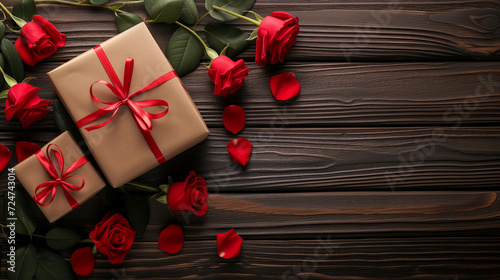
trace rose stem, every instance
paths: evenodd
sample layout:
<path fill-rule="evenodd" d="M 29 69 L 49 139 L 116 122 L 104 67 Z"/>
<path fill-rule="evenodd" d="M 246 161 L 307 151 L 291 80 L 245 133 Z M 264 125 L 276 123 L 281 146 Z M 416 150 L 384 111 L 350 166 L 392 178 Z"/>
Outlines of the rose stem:
<path fill-rule="evenodd" d="M 209 12 L 205 13 L 202 17 L 200 17 L 197 21 L 192 27 L 194 29 L 200 22 L 200 21 L 208 15 L 211 13 Z"/>
<path fill-rule="evenodd" d="M 194 31 L 188 27 L 178 21 L 175 21 L 176 24 L 182 27 L 188 31 L 192 34 L 200 41 L 203 46 L 205 50 L 209 49 L 208 47 L 199 35 Z"/>
<path fill-rule="evenodd" d="M 260 22 L 257 21 L 250 18 L 233 12 L 220 7 L 214 5 L 213 8 L 229 14 L 239 18 L 250 22 L 258 26 L 260 25 Z"/>
<path fill-rule="evenodd" d="M 4 4 L 0 2 L 0 6 L 13 20 L 18 17 L 16 17 L 3 5 Z M 17 19 L 20 20 L 24 23 L 23 26 L 26 22 L 25 21 L 19 18 Z M 23 27 L 21 26 L 20 26 L 21 28 Z M 16 22 L 17 24 L 17 21 Z"/>
<path fill-rule="evenodd" d="M 129 185 L 142 188 L 154 191 L 160 191 L 160 189 L 154 187 L 138 184 L 130 182 L 128 182 L 127 185 Z"/>
<path fill-rule="evenodd" d="M 123 11 L 118 9 L 114 9 L 111 7 L 102 5 L 98 5 L 82 3 L 68 1 L 60 0 L 35 0 L 35 2 L 40 3 L 49 3 L 60 4 L 76 6 L 87 7 L 95 7 L 107 9 L 116 12 L 123 12 Z M 132 2 L 128 2 L 131 3 L 141 3 L 144 1 L 134 1 Z M 120 3 L 115 3 L 118 4 Z"/>

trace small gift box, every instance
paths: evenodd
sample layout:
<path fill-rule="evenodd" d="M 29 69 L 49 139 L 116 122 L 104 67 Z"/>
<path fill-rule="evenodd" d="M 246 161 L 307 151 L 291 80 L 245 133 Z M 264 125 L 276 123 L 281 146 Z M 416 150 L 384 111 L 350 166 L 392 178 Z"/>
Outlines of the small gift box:
<path fill-rule="evenodd" d="M 105 182 L 93 166 L 87 159 L 77 144 L 68 132 L 64 132 L 34 154 L 15 166 L 16 176 L 19 181 L 38 205 L 44 214 L 51 223 L 57 220 L 77 207 L 105 187 Z"/>
<path fill-rule="evenodd" d="M 140 175 L 202 141 L 208 136 L 209 132 L 200 114 L 181 81 L 160 49 L 144 23 L 142 23 L 112 38 L 55 69 L 48 74 L 59 96 L 81 132 L 89 148 L 105 176 L 113 187 L 119 187 Z"/>

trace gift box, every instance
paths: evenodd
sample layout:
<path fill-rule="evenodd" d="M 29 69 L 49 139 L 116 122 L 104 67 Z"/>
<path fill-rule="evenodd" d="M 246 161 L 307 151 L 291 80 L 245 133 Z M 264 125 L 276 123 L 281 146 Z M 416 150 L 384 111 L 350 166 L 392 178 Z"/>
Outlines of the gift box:
<path fill-rule="evenodd" d="M 105 187 L 105 182 L 94 167 L 87 159 L 68 131 L 64 132 L 34 154 L 15 166 L 16 174 L 18 180 L 35 201 L 50 223 L 52 223 L 77 207 Z"/>
<path fill-rule="evenodd" d="M 182 152 L 204 140 L 210 132 L 187 91 L 143 22 L 112 38 L 55 69 L 48 74 L 61 100 L 80 130 L 90 150 L 111 186 L 119 187 Z"/>

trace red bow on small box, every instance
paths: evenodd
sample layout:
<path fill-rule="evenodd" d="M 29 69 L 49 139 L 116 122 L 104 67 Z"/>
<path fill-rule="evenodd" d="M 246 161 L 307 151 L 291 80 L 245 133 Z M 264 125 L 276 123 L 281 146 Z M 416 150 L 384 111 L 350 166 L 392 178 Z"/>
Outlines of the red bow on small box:
<path fill-rule="evenodd" d="M 47 156 L 40 150 L 35 153 L 36 156 L 42 165 L 54 180 L 42 183 L 35 190 L 34 201 L 41 206 L 47 206 L 52 202 L 56 194 L 57 188 L 60 186 L 64 193 L 66 198 L 72 209 L 74 209 L 79 206 L 79 203 L 73 198 L 69 192 L 75 192 L 81 190 L 85 184 L 84 178 L 78 175 L 69 175 L 84 164 L 88 162 L 87 158 L 84 156 L 79 159 L 72 164 L 64 171 L 64 158 L 61 149 L 55 144 L 49 144 L 46 149 Z M 81 179 L 82 183 L 78 187 L 65 181 L 72 177 L 77 177 Z M 56 157 L 58 165 L 58 169 L 55 165 L 52 159 L 52 155 Z M 44 203 L 49 196 L 50 196 L 50 200 L 48 202 Z M 55 149 L 51 147 L 55 145 Z"/>
<path fill-rule="evenodd" d="M 120 107 L 126 105 L 129 109 L 142 134 L 151 150 L 160 164 L 165 162 L 165 158 L 150 133 L 152 129 L 152 124 L 151 119 L 157 119 L 162 117 L 168 113 L 168 103 L 163 100 L 156 100 L 134 101 L 130 99 L 135 96 L 152 89 L 178 76 L 175 71 L 171 71 L 161 76 L 143 88 L 133 93 L 129 94 L 131 81 L 133 72 L 134 59 L 127 58 L 125 64 L 124 83 L 122 84 L 109 60 L 101 46 L 96 46 L 94 50 L 98 57 L 112 83 L 102 80 L 94 82 L 90 87 L 90 95 L 92 100 L 96 103 L 101 103 L 109 106 L 101 108 L 76 122 L 77 127 L 80 128 L 104 116 L 109 113 L 113 112 L 110 118 L 105 122 L 85 128 L 89 131 L 103 127 L 110 123 L 117 113 Z M 97 82 L 108 87 L 119 100 L 110 102 L 104 102 L 93 95 L 93 87 Z M 143 107 L 152 107 L 154 106 L 165 106 L 166 109 L 160 113 L 154 114 L 144 111 Z"/>

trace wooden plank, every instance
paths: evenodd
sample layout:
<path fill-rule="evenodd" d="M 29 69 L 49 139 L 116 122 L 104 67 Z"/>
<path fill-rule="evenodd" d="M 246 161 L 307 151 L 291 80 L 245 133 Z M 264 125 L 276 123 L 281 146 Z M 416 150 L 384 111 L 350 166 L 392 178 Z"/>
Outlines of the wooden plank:
<path fill-rule="evenodd" d="M 209 198 L 207 215 L 200 217 L 189 214 L 171 214 L 165 205 L 152 200 L 150 207 L 152 215 L 146 231 L 139 240 L 146 241 L 156 241 L 161 230 L 168 224 L 173 222 L 183 225 L 186 240 L 213 240 L 216 233 L 221 233 L 233 228 L 247 240 L 290 239 L 314 239 L 319 236 L 337 238 L 405 238 L 451 236 L 481 236 L 498 238 L 500 227 L 500 211 L 499 192 L 459 192 L 414 192 L 398 191 L 396 192 L 321 192 L 291 193 L 211 194 Z M 46 232 L 51 227 L 62 227 L 71 228 L 84 235 L 88 234 L 102 218 L 107 210 L 98 197 L 94 197 L 50 226 L 34 202 L 29 202 L 37 219 L 37 232 Z M 123 211 L 124 201 L 117 200 L 113 207 L 113 211 Z"/>
<path fill-rule="evenodd" d="M 287 57 L 287 61 L 327 61 L 396 60 L 498 58 L 500 54 L 500 13 L 498 1 L 396 1 L 378 2 L 352 1 L 348 3 L 325 1 L 317 1 L 304 3 L 284 1 L 258 1 L 253 9 L 264 16 L 275 10 L 284 10 L 300 18 L 301 30 L 297 43 Z M 48 61 L 66 61 L 111 37 L 117 33 L 112 12 L 104 10 L 71 7 L 60 5 L 39 4 L 39 13 L 53 22 L 64 33 L 68 35 L 68 44 Z M 153 26 L 155 37 L 164 50 L 173 27 L 159 24 Z M 248 23 L 239 20 L 235 24 L 249 33 L 256 27 Z M 125 10 L 145 16 L 144 8 L 139 4 Z M 256 47 L 252 47 L 240 56 L 248 60 L 253 60 Z M 198 9 L 202 15 L 205 10 L 203 1 L 198 1 Z M 9 7 L 14 2 L 8 1 Z M 8 35 L 10 39 L 16 36 Z"/>
<path fill-rule="evenodd" d="M 159 250 L 155 241 L 150 242 L 136 241 L 123 264 L 111 266 L 105 258 L 98 258 L 94 274 L 84 279 L 178 279 L 182 278 L 209 279 L 287 279 L 291 280 L 304 279 L 399 279 L 403 280 L 426 279 L 496 279 L 500 271 L 498 264 L 499 260 L 500 240 L 496 238 L 483 238 L 479 237 L 469 238 L 461 237 L 398 239 L 391 238 L 371 239 L 345 239 L 323 238 L 308 240 L 244 240 L 242 254 L 238 259 L 225 260 L 217 256 L 216 241 L 214 236 L 212 240 L 202 241 L 186 240 L 184 247 L 178 255 L 169 255 Z M 62 254 L 69 258 L 70 253 L 66 252 Z M 3 267 L 0 276 L 5 273 Z"/>
<path fill-rule="evenodd" d="M 496 127 L 452 128 L 338 128 L 334 129 L 314 128 L 268 128 L 247 128 L 236 137 L 223 129 L 212 129 L 209 139 L 137 179 L 145 184 L 156 185 L 165 183 L 169 174 L 180 180 L 189 172 L 188 168 L 197 171 L 199 175 L 205 177 L 213 191 L 224 192 L 247 192 L 262 191 L 266 192 L 346 190 L 460 190 L 497 189 L 500 184 L 500 129 Z M 226 148 L 228 141 L 238 137 L 244 137 L 253 142 L 254 148 L 249 164 L 244 168 L 230 160 Z M 0 134 L 1 143 L 7 145 L 14 152 L 14 141 L 24 140 L 36 142 L 42 145 L 57 136 L 58 132 L 44 132 L 8 133 Z M 6 176 L 0 176 L 0 182 L 5 185 Z M 15 165 L 14 156 L 10 165 Z"/>
<path fill-rule="evenodd" d="M 258 68 L 255 63 L 248 63 L 251 70 L 244 86 L 235 95 L 224 98 L 212 94 L 213 86 L 203 65 L 194 72 L 182 79 L 209 127 L 222 127 L 222 112 L 226 105 L 239 104 L 245 108 L 247 116 L 247 127 L 269 127 L 286 125 L 290 127 L 311 126 L 381 126 L 398 125 L 409 126 L 430 124 L 434 125 L 455 126 L 477 124 L 500 124 L 500 64 L 493 62 L 435 62 L 431 63 L 288 63 L 276 68 Z M 286 102 L 277 102 L 270 91 L 268 82 L 271 76 L 283 72 L 293 72 L 303 87 L 300 95 L 294 100 Z M 44 98 L 52 100 L 56 95 L 45 73 L 62 63 L 43 63 L 35 69 L 29 69 L 29 76 L 38 77 L 30 83 L 41 88 L 40 95 Z M 29 129 L 34 130 L 54 129 L 53 115 L 49 114 L 45 119 L 32 125 Z M 0 126 L 4 130 L 22 130 L 19 122 L 6 122 L 1 109 L 0 114 Z"/>

